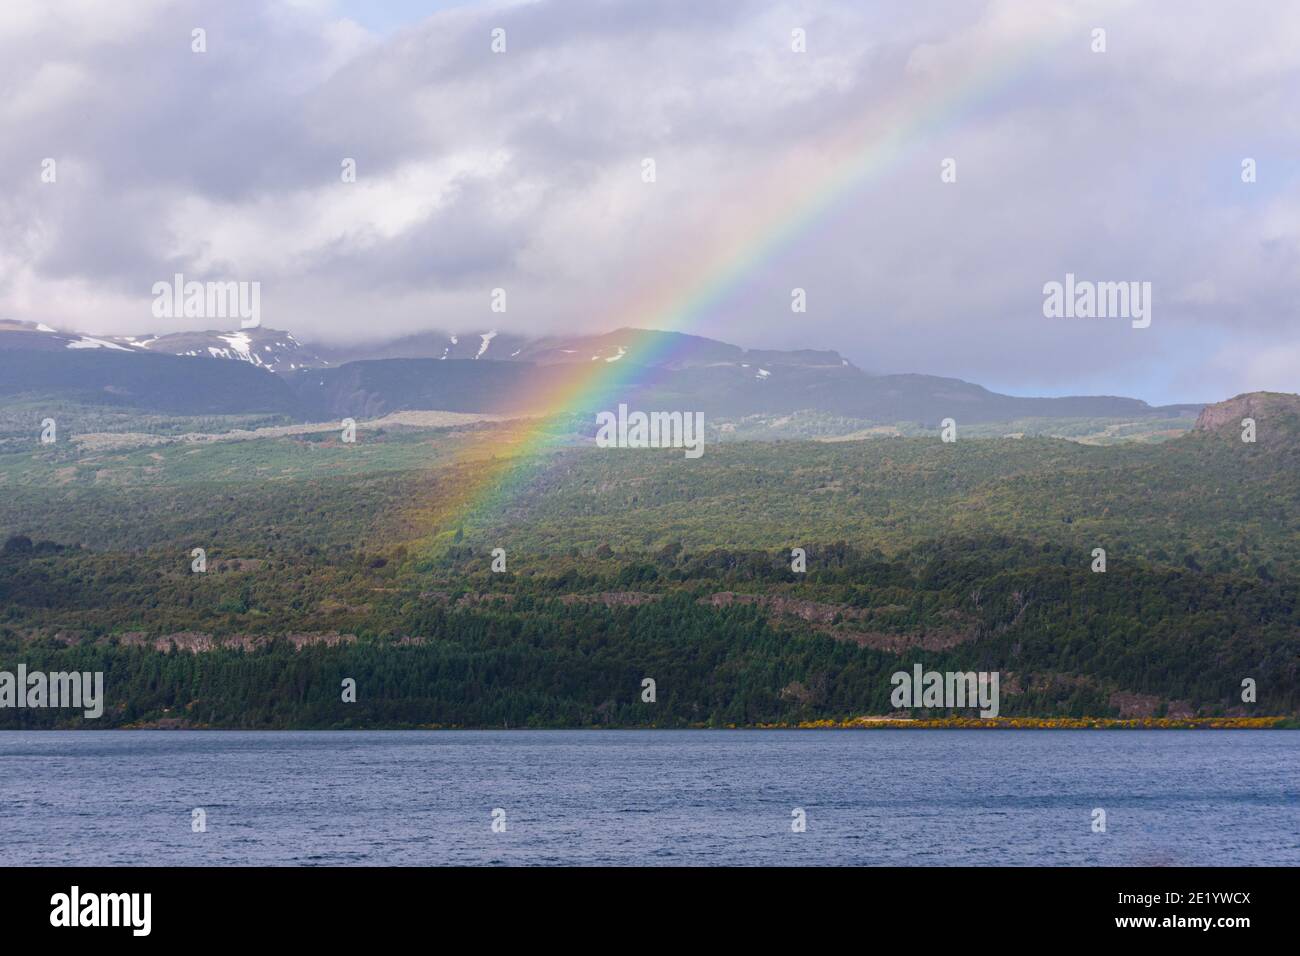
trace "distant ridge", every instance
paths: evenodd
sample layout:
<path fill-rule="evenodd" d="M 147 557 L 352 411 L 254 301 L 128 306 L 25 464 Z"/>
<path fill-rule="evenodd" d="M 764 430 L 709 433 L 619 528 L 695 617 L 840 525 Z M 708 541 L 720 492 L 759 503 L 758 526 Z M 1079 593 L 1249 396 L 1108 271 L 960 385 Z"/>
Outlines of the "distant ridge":
<path fill-rule="evenodd" d="M 1152 406 L 1141 400 L 1117 396 L 1023 397 L 1000 394 L 959 379 L 917 374 L 872 375 L 827 349 L 757 350 L 685 333 L 625 328 L 602 334 L 530 338 L 491 330 L 470 334 L 429 332 L 392 341 L 343 349 L 305 345 L 287 331 L 265 328 L 126 336 L 88 335 L 25 322 L 0 321 L 0 356 L 13 371 L 5 389 L 72 399 L 79 402 L 156 410 L 202 407 L 274 412 L 314 421 L 343 417 L 369 417 L 410 410 L 532 415 L 546 410 L 531 404 L 533 396 L 573 392 L 569 385 L 589 378 L 593 363 L 620 365 L 609 386 L 577 389 L 586 404 L 564 410 L 586 415 L 624 401 L 646 407 L 696 410 L 715 420 L 770 420 L 798 414 L 833 419 L 827 428 L 849 434 L 863 425 L 908 423 L 931 429 L 947 416 L 970 426 L 1037 419 L 1144 421 L 1189 418 L 1202 410 L 1200 405 Z M 194 388 L 201 380 L 205 389 L 241 389 L 244 396 L 211 395 L 204 403 L 193 395 L 169 394 L 169 388 Z M 251 389 L 247 377 L 222 373 L 224 365 L 248 365 L 274 380 Z M 178 357 L 198 363 L 189 379 L 147 360 Z M 15 355 L 30 352 L 45 356 L 31 363 Z M 129 355 L 143 361 L 112 361 Z"/>
<path fill-rule="evenodd" d="M 262 327 L 124 336 L 98 335 L 62 331 L 43 324 L 0 320 L 0 350 L 27 349 L 38 351 L 92 351 L 149 353 L 240 361 L 275 373 L 291 373 L 303 368 L 329 365 L 329 361 L 303 346 L 290 332 Z"/>

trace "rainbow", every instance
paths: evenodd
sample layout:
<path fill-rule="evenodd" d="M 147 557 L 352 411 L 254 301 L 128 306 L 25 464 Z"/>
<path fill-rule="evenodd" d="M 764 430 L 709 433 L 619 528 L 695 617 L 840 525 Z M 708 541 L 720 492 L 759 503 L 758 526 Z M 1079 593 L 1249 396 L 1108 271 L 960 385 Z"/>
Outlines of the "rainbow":
<path fill-rule="evenodd" d="M 680 332 L 734 294 L 748 279 L 828 218 L 843 201 L 883 177 L 917 147 L 959 123 L 966 112 L 1052 56 L 1068 41 L 1086 49 L 1088 34 L 1084 24 L 1060 14 L 1044 14 L 1057 17 L 1045 28 L 1018 40 L 1015 48 L 993 53 L 968 70 L 962 82 L 942 84 L 920 77 L 909 95 L 888 111 L 873 110 L 809 145 L 792 149 L 793 155 L 758 173 L 743 192 L 762 201 L 745 203 L 720 234 L 709 235 L 701 248 L 675 258 L 680 264 L 672 276 L 657 275 L 655 286 L 613 313 L 621 318 L 615 326 Z M 554 426 L 556 417 L 586 411 L 626 386 L 633 375 L 644 377 L 648 367 L 669 359 L 677 337 L 652 335 L 618 362 L 599 360 L 573 364 L 573 375 L 558 385 L 517 399 L 535 413 L 504 440 L 496 430 L 489 441 L 471 442 L 438 491 L 436 508 L 425 525 L 437 540 L 490 515 L 500 515 L 522 485 L 544 467 L 559 439 Z M 924 159 L 932 163 L 937 184 L 941 157 L 936 153 Z"/>

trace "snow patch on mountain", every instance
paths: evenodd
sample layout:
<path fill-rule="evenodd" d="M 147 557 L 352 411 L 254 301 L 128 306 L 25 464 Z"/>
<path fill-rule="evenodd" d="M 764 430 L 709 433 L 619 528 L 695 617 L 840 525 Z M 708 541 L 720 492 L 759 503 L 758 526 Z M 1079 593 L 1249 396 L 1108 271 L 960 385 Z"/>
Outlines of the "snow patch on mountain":
<path fill-rule="evenodd" d="M 70 349 L 95 349 L 104 348 L 125 351 L 129 352 L 131 349 L 122 345 L 103 339 L 90 336 L 82 335 L 78 340 L 67 343 L 66 347 Z"/>
<path fill-rule="evenodd" d="M 243 331 L 226 335 L 217 336 L 222 340 L 230 344 L 231 349 L 236 352 L 239 358 L 245 361 L 260 363 L 260 357 L 252 355 L 252 343 L 250 337 Z"/>

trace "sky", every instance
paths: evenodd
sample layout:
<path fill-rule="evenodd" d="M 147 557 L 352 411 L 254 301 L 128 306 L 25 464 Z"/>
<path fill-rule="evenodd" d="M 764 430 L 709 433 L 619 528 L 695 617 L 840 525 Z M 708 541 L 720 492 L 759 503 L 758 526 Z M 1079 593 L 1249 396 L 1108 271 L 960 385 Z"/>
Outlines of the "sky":
<path fill-rule="evenodd" d="M 115 335 L 213 327 L 209 319 L 156 320 L 151 287 L 180 273 L 190 280 L 260 282 L 263 324 L 334 345 L 431 329 L 539 334 L 606 331 L 628 325 L 692 332 L 755 348 L 833 348 L 867 371 L 949 375 L 1015 394 L 1124 394 L 1158 403 L 1212 401 L 1254 389 L 1300 390 L 1300 5 L 1273 2 L 924 0 L 900 3 L 771 0 L 505 3 L 332 0 L 130 0 L 4 0 L 0 23 L 0 317 Z M 1150 327 L 1120 317 L 1046 317 L 1044 284 L 1078 280 L 1151 283 Z M 507 290 L 506 312 L 492 312 L 494 288 Z M 806 312 L 791 311 L 793 289 L 805 290 Z M 492 51 L 494 29 L 504 30 L 505 51 Z"/>

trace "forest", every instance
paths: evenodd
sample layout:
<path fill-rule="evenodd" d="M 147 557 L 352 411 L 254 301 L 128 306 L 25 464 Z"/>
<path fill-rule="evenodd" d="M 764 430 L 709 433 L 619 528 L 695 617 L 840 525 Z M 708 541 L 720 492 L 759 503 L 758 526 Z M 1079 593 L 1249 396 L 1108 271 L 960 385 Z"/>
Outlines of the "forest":
<path fill-rule="evenodd" d="M 694 462 L 673 451 L 610 450 L 560 443 L 512 474 L 508 492 L 447 512 L 440 498 L 512 448 L 513 424 L 453 428 L 365 430 L 352 448 L 327 433 L 191 446 L 181 443 L 102 451 L 0 447 L 0 669 L 104 671 L 107 705 L 99 721 L 61 710 L 0 710 L 0 727 L 155 726 L 248 728 L 757 726 L 890 715 L 890 675 L 898 670 L 999 671 L 1003 717 L 1295 717 L 1300 711 L 1300 505 L 1294 444 L 1243 445 L 1197 431 L 1162 444 L 1087 446 L 1052 438 L 978 439 L 945 446 L 930 438 L 722 443 Z M 504 551 L 507 571 L 491 570 L 495 548 Z M 807 570 L 794 570 L 793 549 L 804 551 Z M 1242 699 L 1247 678 L 1258 698 Z"/>

